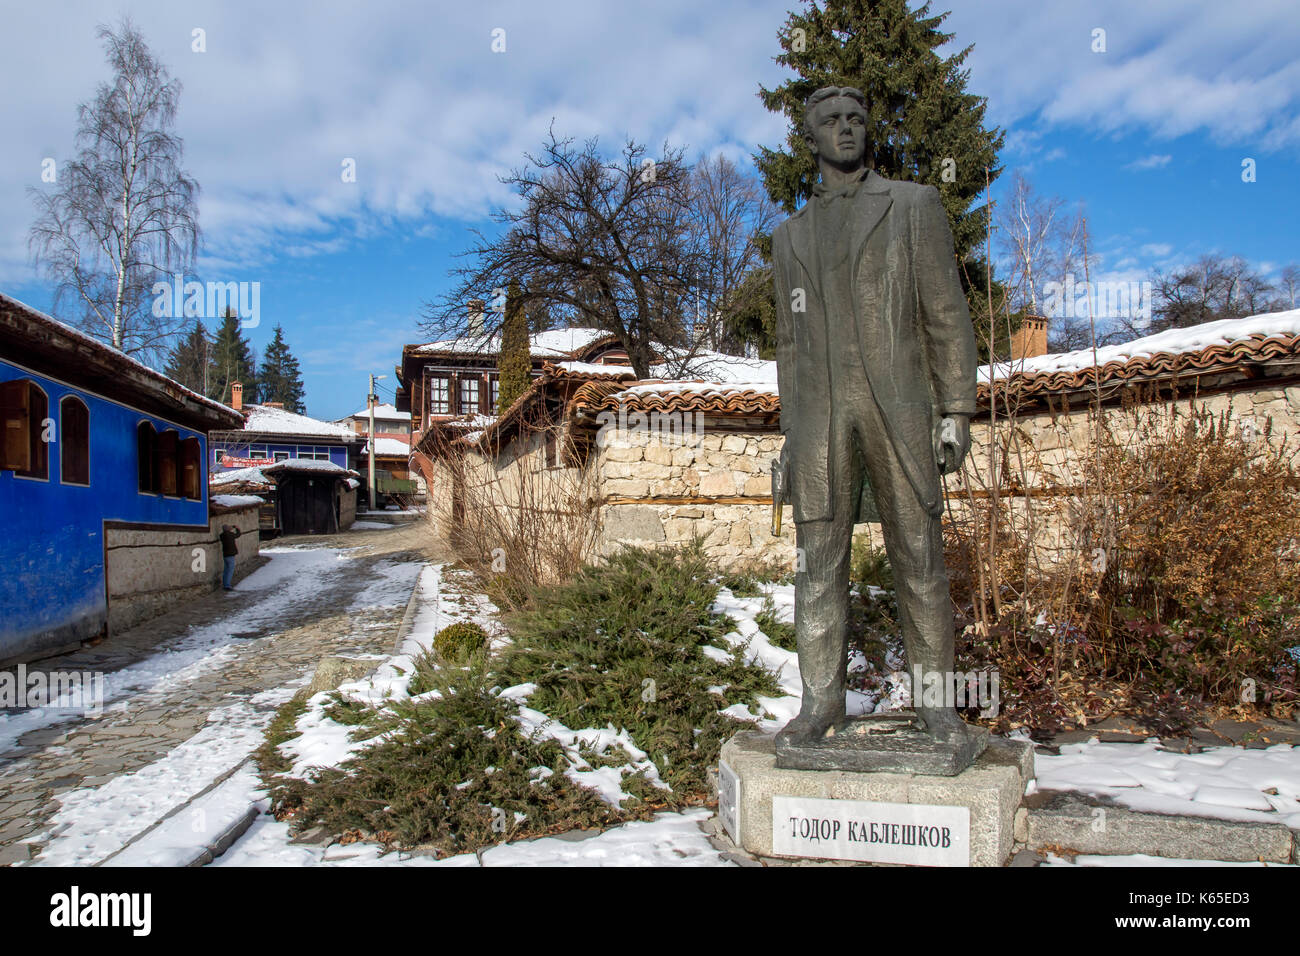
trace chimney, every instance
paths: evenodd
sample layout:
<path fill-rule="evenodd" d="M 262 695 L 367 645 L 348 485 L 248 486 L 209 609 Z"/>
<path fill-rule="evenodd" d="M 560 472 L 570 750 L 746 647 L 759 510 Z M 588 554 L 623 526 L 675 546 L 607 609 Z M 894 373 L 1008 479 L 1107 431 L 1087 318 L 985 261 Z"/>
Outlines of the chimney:
<path fill-rule="evenodd" d="M 467 330 L 470 337 L 481 337 L 484 332 L 484 316 L 485 302 L 481 299 L 470 299 L 467 304 L 468 310 Z"/>
<path fill-rule="evenodd" d="M 1010 361 L 1014 362 L 1046 354 L 1047 350 L 1047 321 L 1046 317 L 1026 315 L 1023 319 L 1020 327 L 1012 335 L 1010 345 Z"/>
<path fill-rule="evenodd" d="M 241 382 L 235 382 L 231 384 L 231 407 L 237 411 L 242 411 L 242 394 L 243 388 Z"/>

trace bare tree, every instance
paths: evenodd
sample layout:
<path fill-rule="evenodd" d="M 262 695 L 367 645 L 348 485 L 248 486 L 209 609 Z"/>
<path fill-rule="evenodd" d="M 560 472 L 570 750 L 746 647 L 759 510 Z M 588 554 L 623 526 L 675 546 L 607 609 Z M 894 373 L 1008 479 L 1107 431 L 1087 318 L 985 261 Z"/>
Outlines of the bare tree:
<path fill-rule="evenodd" d="M 1240 256 L 1228 257 L 1208 253 L 1191 264 L 1167 274 L 1157 270 L 1152 273 L 1152 322 L 1139 328 L 1135 323 L 1126 323 L 1130 332 L 1136 335 L 1186 327 L 1216 320 L 1240 318 L 1287 307 L 1273 293 L 1277 290 L 1248 262 Z"/>
<path fill-rule="evenodd" d="M 185 320 L 182 316 L 157 317 L 149 302 L 153 284 L 177 271 L 184 272 L 197 254 L 199 235 L 196 201 L 199 185 L 181 169 L 183 144 L 172 132 L 181 87 L 149 49 L 139 32 L 127 18 L 116 29 L 101 25 L 98 31 L 114 74 L 111 82 L 100 85 L 93 102 L 78 105 L 77 158 L 64 164 L 53 192 L 30 190 L 38 215 L 28 235 L 34 263 L 56 284 L 56 307 L 69 296 L 76 300 L 83 328 L 125 352 L 156 358 Z"/>
<path fill-rule="evenodd" d="M 552 128 L 540 156 L 526 155 L 528 165 L 501 179 L 523 199 L 518 209 L 497 209 L 492 218 L 507 228 L 491 241 L 476 231 L 477 243 L 463 255 L 470 263 L 452 270 L 458 285 L 439 300 L 425 304 L 423 329 L 433 337 L 489 336 L 499 329 L 503 316 L 499 311 L 480 331 L 462 328 L 465 302 L 518 280 L 526 311 L 545 310 L 553 321 L 604 329 L 618 337 L 638 375 L 646 378 L 663 345 L 686 346 L 682 317 L 699 260 L 691 218 L 691 170 L 681 151 L 665 146 L 658 159 L 649 156 L 645 147 L 629 139 L 617 157 L 602 156 L 595 138 L 576 148 L 572 139 L 557 139 Z"/>
<path fill-rule="evenodd" d="M 1277 287 L 1280 294 L 1277 305 L 1282 309 L 1297 309 L 1297 295 L 1300 291 L 1300 264 L 1292 263 L 1283 269 Z"/>
<path fill-rule="evenodd" d="M 693 218 L 702 257 L 701 269 L 695 280 L 698 313 L 692 325 L 693 340 L 700 340 L 716 351 L 734 353 L 744 349 L 740 339 L 730 329 L 735 311 L 747 305 L 750 296 L 741 294 L 747 274 L 763 265 L 758 238 L 771 233 L 778 214 L 778 208 L 770 199 L 753 169 L 746 171 L 721 154 L 696 163 L 693 178 Z"/>
<path fill-rule="evenodd" d="M 1039 195 L 1022 171 L 1013 172 L 1007 197 L 996 206 L 995 234 L 998 238 L 998 250 L 1006 275 L 1007 308 L 1009 312 L 1045 316 L 1048 320 L 1048 347 L 1053 351 L 1069 351 L 1092 346 L 1093 335 L 1087 315 L 1074 315 L 1072 310 L 1062 310 L 1060 315 L 1046 315 L 1047 285 L 1053 283 L 1064 284 L 1068 275 L 1080 276 L 1086 228 L 1082 205 L 1070 209 L 1061 197 Z"/>

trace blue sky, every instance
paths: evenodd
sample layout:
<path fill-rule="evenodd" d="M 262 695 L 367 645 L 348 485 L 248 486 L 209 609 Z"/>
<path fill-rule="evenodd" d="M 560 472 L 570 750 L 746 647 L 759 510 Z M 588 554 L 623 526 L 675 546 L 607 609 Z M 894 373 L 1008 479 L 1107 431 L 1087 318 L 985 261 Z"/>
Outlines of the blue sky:
<path fill-rule="evenodd" d="M 419 340 L 419 306 L 449 288 L 447 270 L 495 205 L 511 199 L 496 179 L 539 145 L 552 118 L 562 134 L 685 145 L 693 155 L 723 152 L 738 160 L 784 139 L 784 121 L 760 107 L 757 84 L 779 84 L 776 32 L 793 2 L 505 2 L 406 4 L 381 2 L 185 3 L 119 1 L 10 6 L 0 40 L 0 73 L 7 93 L 0 149 L 0 289 L 43 310 L 51 309 L 51 292 L 27 261 L 26 234 L 34 213 L 25 189 L 40 185 L 40 161 L 72 152 L 76 106 L 108 75 L 94 27 L 128 12 L 184 88 L 178 121 L 187 167 L 202 186 L 203 278 L 261 282 L 261 324 L 248 333 L 259 354 L 278 322 L 304 369 L 309 413 L 327 419 L 362 407 L 367 373 L 388 374 L 380 393 L 389 397 L 401 344 Z M 972 44 L 970 90 L 989 99 L 989 119 L 1009 134 L 1001 164 L 1026 171 L 1036 190 L 1085 204 L 1096 255 L 1094 278 L 1143 278 L 1152 266 L 1169 269 L 1211 251 L 1244 256 L 1268 274 L 1300 259 L 1300 60 L 1300 18 L 1293 0 L 1043 3 L 1039 0 L 951 0 L 934 4 L 960 45 Z M 341 162 L 350 156 L 358 163 L 356 183 L 341 182 Z M 1257 182 L 1242 183 L 1241 162 L 1249 156 L 1257 163 Z M 492 52 L 492 30 L 505 29 L 506 52 Z M 1095 29 L 1106 30 L 1106 53 L 1092 52 Z M 191 50 L 195 28 L 205 30 L 206 52 Z"/>

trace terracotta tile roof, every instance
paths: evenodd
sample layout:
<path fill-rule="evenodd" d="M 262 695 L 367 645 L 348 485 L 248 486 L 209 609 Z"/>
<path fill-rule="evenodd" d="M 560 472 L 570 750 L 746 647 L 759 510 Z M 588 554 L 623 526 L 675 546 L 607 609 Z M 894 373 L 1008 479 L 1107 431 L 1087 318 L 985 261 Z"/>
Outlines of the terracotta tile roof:
<path fill-rule="evenodd" d="M 1158 351 L 1073 369 L 1020 371 L 996 379 L 994 384 L 1000 396 L 1009 389 L 1024 400 L 1044 395 L 1087 391 L 1097 386 L 1110 387 L 1233 371 L 1248 365 L 1293 361 L 1300 363 L 1300 334 L 1268 334 L 1258 333 L 1230 342 L 1214 344 L 1192 351 Z M 978 385 L 978 403 L 987 407 L 989 400 L 989 383 L 985 377 Z"/>
<path fill-rule="evenodd" d="M 663 382 L 639 381 L 634 388 L 623 382 L 590 382 L 582 386 L 571 399 L 570 406 L 596 412 L 623 408 L 632 411 L 707 412 L 717 414 L 753 415 L 779 412 L 780 405 L 777 393 L 758 387 L 702 382 L 667 381 Z"/>
<path fill-rule="evenodd" d="M 1295 365 L 1300 372 L 1300 312 L 1228 320 L 1155 335 L 1098 350 L 1099 367 L 1091 364 L 1091 352 L 1038 356 L 1019 367 L 997 366 L 995 386 L 1000 394 L 1009 389 L 1025 399 L 1087 391 L 1099 384 L 1109 389 L 1137 383 L 1228 373 L 1244 374 L 1251 365 Z M 605 411 L 703 412 L 716 415 L 753 416 L 779 414 L 780 404 L 775 383 L 633 379 L 623 367 L 615 366 L 606 371 L 587 365 L 563 367 L 547 362 L 540 375 L 502 417 L 482 432 L 459 440 L 481 447 L 538 412 L 537 404 L 548 397 L 561 401 L 567 417 L 582 412 L 590 415 Z M 984 367 L 978 389 L 979 405 L 989 407 L 988 367 Z"/>

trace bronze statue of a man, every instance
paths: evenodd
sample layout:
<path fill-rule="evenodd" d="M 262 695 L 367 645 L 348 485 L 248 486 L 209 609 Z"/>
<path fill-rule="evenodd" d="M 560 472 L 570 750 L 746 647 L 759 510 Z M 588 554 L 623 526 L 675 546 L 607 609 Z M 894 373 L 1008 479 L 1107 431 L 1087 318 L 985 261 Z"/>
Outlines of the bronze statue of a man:
<path fill-rule="evenodd" d="M 777 307 L 777 362 L 784 450 L 774 467 L 791 500 L 803 569 L 796 576 L 795 627 L 803 688 L 802 711 L 777 735 L 777 755 L 845 733 L 845 691 L 851 538 L 865 479 L 873 493 L 895 579 L 901 627 L 910 669 L 948 681 L 953 670 L 953 616 L 941 539 L 942 492 L 939 475 L 957 470 L 969 448 L 969 418 L 975 412 L 977 349 L 945 213 L 936 187 L 884 179 L 867 165 L 865 96 L 857 89 L 830 87 L 816 91 L 806 102 L 804 137 L 818 161 L 821 179 L 813 198 L 774 231 L 773 254 Z M 916 734 L 956 755 L 944 773 L 958 772 L 983 749 L 986 736 L 963 722 L 952 706 L 916 706 Z"/>

